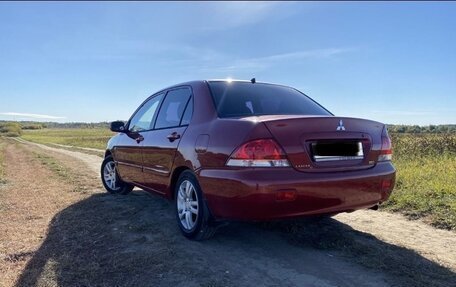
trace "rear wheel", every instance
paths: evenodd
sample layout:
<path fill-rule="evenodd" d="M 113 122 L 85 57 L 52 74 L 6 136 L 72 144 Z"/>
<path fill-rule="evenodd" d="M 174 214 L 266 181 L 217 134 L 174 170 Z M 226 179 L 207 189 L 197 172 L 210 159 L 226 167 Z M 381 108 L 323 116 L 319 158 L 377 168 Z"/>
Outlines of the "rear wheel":
<path fill-rule="evenodd" d="M 180 176 L 176 185 L 175 194 L 176 203 L 175 208 L 177 221 L 181 231 L 185 237 L 194 240 L 204 240 L 212 237 L 216 229 L 211 223 L 211 218 L 209 210 L 203 198 L 201 189 L 195 176 L 191 171 L 184 171 Z"/>
<path fill-rule="evenodd" d="M 115 163 L 111 155 L 108 155 L 104 160 L 101 166 L 101 176 L 102 182 L 105 188 L 109 193 L 116 194 L 127 194 L 133 190 L 133 186 L 129 184 L 122 181 L 118 175 L 116 168 Z"/>

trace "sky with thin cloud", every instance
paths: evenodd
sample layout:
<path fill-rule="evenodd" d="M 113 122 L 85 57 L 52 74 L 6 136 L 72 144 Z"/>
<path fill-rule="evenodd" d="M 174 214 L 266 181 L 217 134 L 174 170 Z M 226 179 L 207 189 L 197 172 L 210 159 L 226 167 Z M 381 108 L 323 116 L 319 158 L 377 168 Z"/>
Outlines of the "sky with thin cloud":
<path fill-rule="evenodd" d="M 0 120 L 31 120 L 68 122 L 83 121 L 94 122 L 127 119 L 142 101 L 157 90 L 177 83 L 199 79 L 230 78 L 247 80 L 253 77 L 260 81 L 289 85 L 298 88 L 337 115 L 366 118 L 394 124 L 456 124 L 456 2 L 345 2 L 129 2 L 0 2 Z"/>

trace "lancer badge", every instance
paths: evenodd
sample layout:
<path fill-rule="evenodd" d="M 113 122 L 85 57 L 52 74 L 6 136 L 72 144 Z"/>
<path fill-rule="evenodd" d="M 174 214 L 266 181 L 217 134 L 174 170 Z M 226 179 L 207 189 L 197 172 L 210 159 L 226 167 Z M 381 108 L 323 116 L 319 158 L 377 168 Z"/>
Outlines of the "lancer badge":
<path fill-rule="evenodd" d="M 341 121 L 340 119 L 339 124 L 336 129 L 338 131 L 345 131 L 345 127 L 344 127 L 342 119 Z"/>

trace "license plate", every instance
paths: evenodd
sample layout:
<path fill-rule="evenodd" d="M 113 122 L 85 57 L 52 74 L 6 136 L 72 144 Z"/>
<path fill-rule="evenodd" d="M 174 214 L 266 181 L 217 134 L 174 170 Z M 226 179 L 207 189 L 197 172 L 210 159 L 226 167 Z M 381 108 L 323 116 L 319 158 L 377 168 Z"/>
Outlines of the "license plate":
<path fill-rule="evenodd" d="M 363 147 L 362 142 L 358 141 L 323 141 L 321 142 L 315 142 L 311 144 L 311 147 L 314 161 L 318 162 L 329 161 L 357 160 L 364 159 Z"/>

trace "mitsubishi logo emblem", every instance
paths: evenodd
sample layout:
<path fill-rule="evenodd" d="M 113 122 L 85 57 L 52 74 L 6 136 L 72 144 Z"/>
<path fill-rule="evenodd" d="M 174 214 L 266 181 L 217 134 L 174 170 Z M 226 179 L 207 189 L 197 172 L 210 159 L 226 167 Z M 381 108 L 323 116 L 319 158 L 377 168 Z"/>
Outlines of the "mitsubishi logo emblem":
<path fill-rule="evenodd" d="M 344 127 L 342 119 L 341 121 L 340 119 L 339 124 L 336 129 L 338 131 L 345 131 L 345 127 Z"/>

